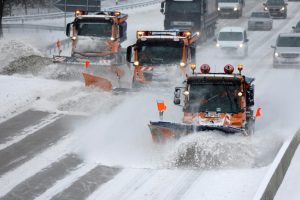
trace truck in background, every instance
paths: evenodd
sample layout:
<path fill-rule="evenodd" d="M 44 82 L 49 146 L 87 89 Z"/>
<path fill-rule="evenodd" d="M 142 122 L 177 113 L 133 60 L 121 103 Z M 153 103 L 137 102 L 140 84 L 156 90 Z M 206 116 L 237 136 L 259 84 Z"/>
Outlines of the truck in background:
<path fill-rule="evenodd" d="M 194 32 L 200 32 L 201 41 L 206 39 L 206 38 L 214 36 L 218 17 L 217 0 L 164 0 L 161 4 L 161 11 L 165 16 L 164 22 L 164 26 L 165 30 L 171 29 L 190 30 Z"/>

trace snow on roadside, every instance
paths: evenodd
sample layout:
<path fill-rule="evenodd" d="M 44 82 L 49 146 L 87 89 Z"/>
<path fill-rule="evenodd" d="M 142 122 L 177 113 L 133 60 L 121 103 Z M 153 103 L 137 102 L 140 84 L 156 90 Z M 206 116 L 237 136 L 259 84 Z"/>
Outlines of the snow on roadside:
<path fill-rule="evenodd" d="M 36 102 L 55 95 L 56 93 L 61 92 L 65 90 L 69 90 L 73 87 L 82 84 L 79 82 L 64 82 L 64 84 L 60 81 L 40 79 L 41 78 L 30 77 L 4 76 L 0 76 L 0 83 L 1 87 L 0 94 L 0 121 L 4 120 L 11 116 L 21 112 L 27 109 Z"/>
<path fill-rule="evenodd" d="M 41 55 L 41 53 L 35 48 L 29 44 L 18 40 L 0 40 L 0 61 L 1 65 L 0 66 L 0 70 L 11 62 L 19 58 L 24 56 L 35 55 Z"/>

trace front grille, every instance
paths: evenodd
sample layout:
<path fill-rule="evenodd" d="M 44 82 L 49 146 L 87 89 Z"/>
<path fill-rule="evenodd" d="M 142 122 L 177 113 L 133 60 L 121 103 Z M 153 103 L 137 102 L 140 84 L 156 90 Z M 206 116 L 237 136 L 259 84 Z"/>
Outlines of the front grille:
<path fill-rule="evenodd" d="M 279 12 L 281 10 L 279 9 L 271 9 L 268 11 L 273 12 Z"/>
<path fill-rule="evenodd" d="M 223 47 L 220 49 L 228 51 L 234 51 L 238 49 L 234 47 L 233 47 Z"/>
<path fill-rule="evenodd" d="M 280 55 L 284 58 L 297 58 L 299 55 L 300 54 L 294 53 L 283 53 Z"/>
<path fill-rule="evenodd" d="M 264 22 L 255 22 L 255 24 L 260 25 L 264 24 Z"/>
<path fill-rule="evenodd" d="M 231 8 L 221 8 L 221 12 L 233 12 L 233 9 Z"/>

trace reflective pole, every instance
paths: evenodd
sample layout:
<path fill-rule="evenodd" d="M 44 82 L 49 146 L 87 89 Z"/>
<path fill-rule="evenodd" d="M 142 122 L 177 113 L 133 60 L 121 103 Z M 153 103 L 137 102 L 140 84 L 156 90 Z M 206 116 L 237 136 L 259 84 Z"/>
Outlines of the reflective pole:
<path fill-rule="evenodd" d="M 65 0 L 65 7 L 64 20 L 64 26 L 66 29 L 66 16 L 67 4 L 67 0 Z"/>

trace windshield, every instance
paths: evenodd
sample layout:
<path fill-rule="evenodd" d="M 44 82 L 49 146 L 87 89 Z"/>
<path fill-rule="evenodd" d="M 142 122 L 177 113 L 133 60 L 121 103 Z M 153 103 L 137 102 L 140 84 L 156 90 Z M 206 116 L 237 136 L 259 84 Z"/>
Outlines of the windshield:
<path fill-rule="evenodd" d="M 202 112 L 209 112 L 230 113 L 234 113 L 239 112 L 240 108 L 238 98 L 239 86 L 237 83 L 235 84 L 223 82 L 224 83 L 213 83 L 207 82 L 209 83 L 203 83 L 190 85 L 190 91 L 188 107 L 188 111 L 193 113 Z"/>
<path fill-rule="evenodd" d="M 182 58 L 182 49 L 183 45 L 182 43 L 177 41 L 166 41 L 162 42 L 156 41 L 146 41 L 141 43 L 138 47 L 138 56 L 140 64 L 167 64 L 180 63 L 180 62 Z"/>
<path fill-rule="evenodd" d="M 277 46 L 280 47 L 300 47 L 300 37 L 295 37 L 292 36 L 288 37 L 279 37 L 277 40 Z"/>
<path fill-rule="evenodd" d="M 166 12 L 174 13 L 192 13 L 199 12 L 201 11 L 200 2 L 202 1 L 197 1 L 193 0 L 195 1 L 167 1 L 166 8 Z"/>
<path fill-rule="evenodd" d="M 112 35 L 112 25 L 111 23 L 95 22 L 80 22 L 78 25 L 78 32 L 77 34 L 81 36 L 87 36 L 104 37 L 111 37 Z"/>
<path fill-rule="evenodd" d="M 242 32 L 220 32 L 219 35 L 218 40 L 221 41 L 241 41 L 243 40 L 243 36 Z"/>
<path fill-rule="evenodd" d="M 240 1 L 238 0 L 220 0 L 217 2 L 223 2 L 234 3 L 238 3 Z"/>
<path fill-rule="evenodd" d="M 284 0 L 267 0 L 266 4 L 267 3 L 268 4 L 272 4 L 275 5 L 273 4 L 278 5 L 283 5 L 285 3 Z"/>
<path fill-rule="evenodd" d="M 270 17 L 269 13 L 265 12 L 255 12 L 251 14 L 251 17 L 258 18 L 270 18 Z"/>

